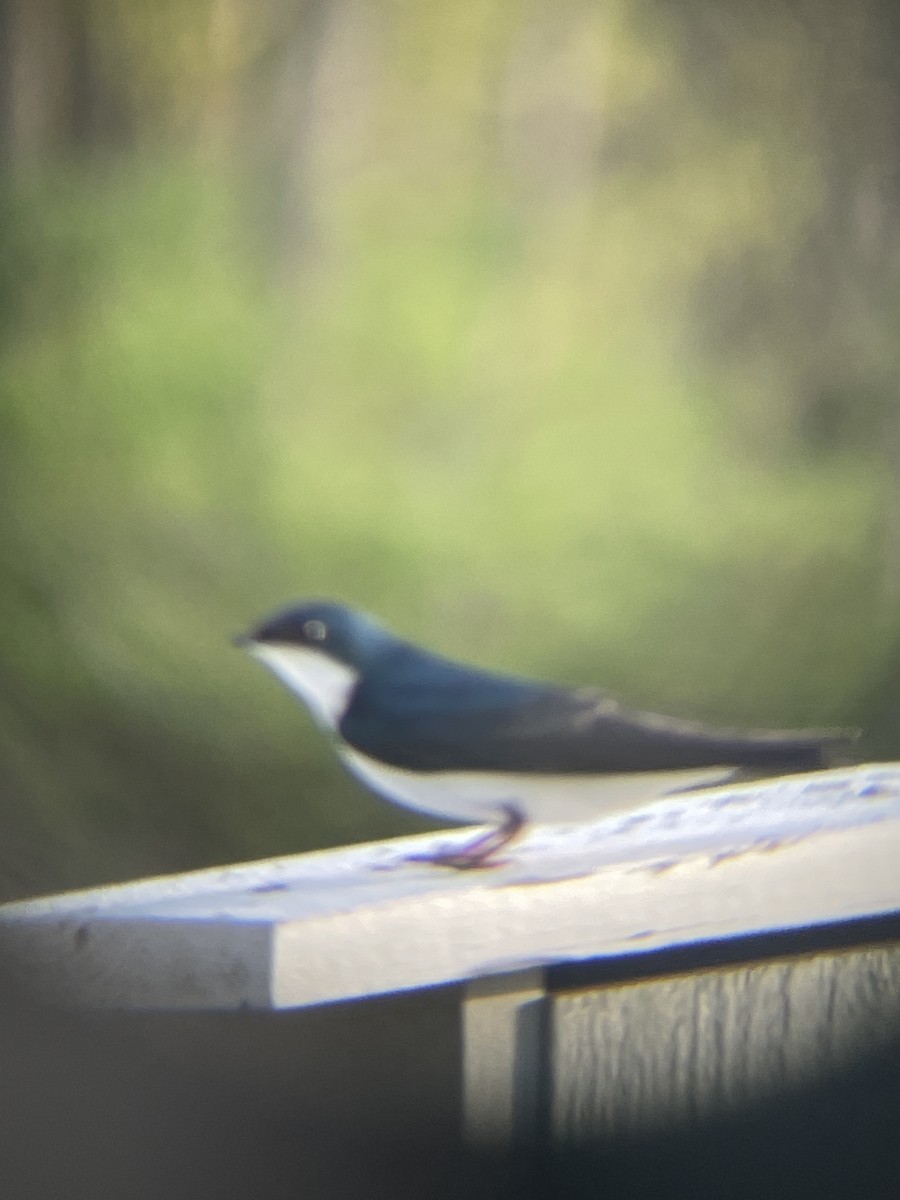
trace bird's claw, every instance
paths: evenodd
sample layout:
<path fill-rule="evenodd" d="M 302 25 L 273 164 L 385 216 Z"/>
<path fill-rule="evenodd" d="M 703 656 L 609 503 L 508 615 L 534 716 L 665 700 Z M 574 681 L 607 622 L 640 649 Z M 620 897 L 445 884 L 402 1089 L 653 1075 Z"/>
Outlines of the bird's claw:
<path fill-rule="evenodd" d="M 496 854 L 520 834 L 526 823 L 525 818 L 518 806 L 512 803 L 500 805 L 504 818 L 501 824 L 461 847 L 424 854 L 407 855 L 405 861 L 423 862 L 458 870 L 486 869 L 506 865 L 509 859 L 497 859 Z"/>

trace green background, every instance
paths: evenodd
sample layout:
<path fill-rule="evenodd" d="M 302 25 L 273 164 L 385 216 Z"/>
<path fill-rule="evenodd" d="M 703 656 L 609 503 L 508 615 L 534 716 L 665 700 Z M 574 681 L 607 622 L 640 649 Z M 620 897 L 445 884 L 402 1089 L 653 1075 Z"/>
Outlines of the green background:
<path fill-rule="evenodd" d="M 871 758 L 900 753 L 900 409 L 898 405 L 900 20 L 888 3 L 744 6 L 551 3 L 253 3 L 249 0 L 47 2 L 38 21 L 22 0 L 0 6 L 6 54 L 0 121 L 5 159 L 0 207 L 0 888 L 8 896 L 425 829 L 426 823 L 373 797 L 343 773 L 304 710 L 228 642 L 233 634 L 294 597 L 331 596 L 370 610 L 403 635 L 486 667 L 611 688 L 633 703 L 688 717 L 759 726 L 861 724 Z"/>

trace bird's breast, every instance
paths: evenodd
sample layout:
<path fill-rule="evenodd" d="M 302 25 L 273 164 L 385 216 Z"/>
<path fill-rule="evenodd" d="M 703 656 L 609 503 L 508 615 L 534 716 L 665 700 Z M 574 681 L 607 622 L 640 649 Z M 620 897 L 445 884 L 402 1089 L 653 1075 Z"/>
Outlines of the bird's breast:
<path fill-rule="evenodd" d="M 322 653 L 302 647 L 254 643 L 250 652 L 258 659 L 307 705 L 319 725 L 330 732 L 335 730 L 347 706 L 350 696 L 358 681 L 358 674 L 348 666 Z"/>

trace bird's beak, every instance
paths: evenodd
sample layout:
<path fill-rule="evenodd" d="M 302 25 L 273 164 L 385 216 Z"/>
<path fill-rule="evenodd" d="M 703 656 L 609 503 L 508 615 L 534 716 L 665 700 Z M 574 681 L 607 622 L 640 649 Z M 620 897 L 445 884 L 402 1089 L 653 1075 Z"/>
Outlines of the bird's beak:
<path fill-rule="evenodd" d="M 252 644 L 253 638 L 247 634 L 242 633 L 235 635 L 232 639 L 232 645 L 242 649 L 246 648 Z"/>

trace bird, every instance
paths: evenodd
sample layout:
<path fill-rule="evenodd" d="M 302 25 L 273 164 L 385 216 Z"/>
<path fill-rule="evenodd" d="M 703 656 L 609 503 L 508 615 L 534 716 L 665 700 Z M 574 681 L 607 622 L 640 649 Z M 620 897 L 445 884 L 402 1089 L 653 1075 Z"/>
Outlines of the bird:
<path fill-rule="evenodd" d="M 491 672 L 437 655 L 397 636 L 368 614 L 332 600 L 307 600 L 280 609 L 234 639 L 306 704 L 317 724 L 328 734 L 345 766 L 374 791 L 397 804 L 449 821 L 491 826 L 463 847 L 410 857 L 458 869 L 498 866 L 498 854 L 531 823 L 583 821 L 666 796 L 758 776 L 813 771 L 840 759 L 858 733 L 841 729 L 772 731 L 719 728 L 630 708 L 600 688 L 568 686 Z"/>

